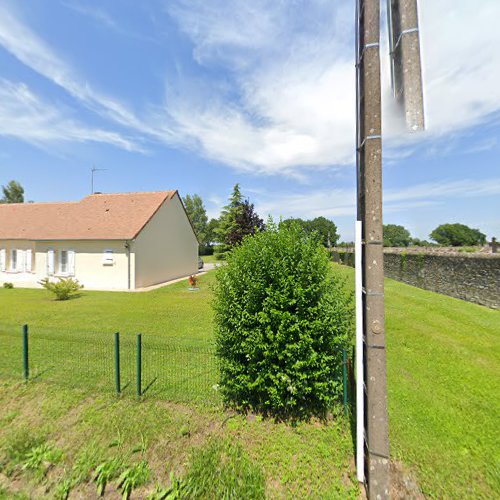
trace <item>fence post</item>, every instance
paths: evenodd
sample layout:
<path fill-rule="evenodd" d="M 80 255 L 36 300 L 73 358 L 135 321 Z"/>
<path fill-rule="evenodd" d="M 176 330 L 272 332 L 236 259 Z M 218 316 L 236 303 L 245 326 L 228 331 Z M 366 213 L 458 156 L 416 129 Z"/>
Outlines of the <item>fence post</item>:
<path fill-rule="evenodd" d="M 121 392 L 120 373 L 120 345 L 119 332 L 116 332 L 114 335 L 115 362 L 115 376 L 116 390 L 118 396 Z"/>
<path fill-rule="evenodd" d="M 29 353 L 28 348 L 29 350 L 28 337 L 28 325 L 24 323 L 23 328 L 23 370 L 24 380 L 28 382 L 29 376 Z"/>
<path fill-rule="evenodd" d="M 136 372 L 137 380 L 137 395 L 140 396 L 142 395 L 142 336 L 141 334 L 137 334 L 137 374 Z"/>
<path fill-rule="evenodd" d="M 348 392 L 347 385 L 347 353 L 346 349 L 342 349 L 342 362 L 343 384 L 343 398 L 344 410 L 346 417 L 348 414 L 348 395 L 347 390 Z"/>

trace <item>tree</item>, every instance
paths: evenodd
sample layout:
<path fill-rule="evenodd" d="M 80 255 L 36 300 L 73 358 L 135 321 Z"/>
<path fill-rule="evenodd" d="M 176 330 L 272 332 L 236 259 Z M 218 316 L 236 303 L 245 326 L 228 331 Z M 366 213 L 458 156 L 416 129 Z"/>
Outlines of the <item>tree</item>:
<path fill-rule="evenodd" d="M 200 248 L 200 254 L 205 255 L 211 255 L 213 252 L 214 243 L 218 242 L 217 241 L 217 236 L 216 231 L 219 223 L 219 219 L 212 218 L 208 223 L 205 233 L 205 237 L 204 244 L 202 248 Z"/>
<path fill-rule="evenodd" d="M 453 224 L 443 224 L 434 229 L 430 234 L 430 238 L 442 245 L 447 246 L 465 246 L 484 245 L 486 241 L 486 235 L 482 233 L 477 229 L 473 229 L 463 224 L 455 223 Z"/>
<path fill-rule="evenodd" d="M 196 194 L 192 195 L 192 196 L 188 194 L 183 198 L 184 206 L 193 226 L 195 232 L 200 242 L 202 241 L 207 227 L 208 219 L 204 205 L 202 200 L 200 196 Z"/>
<path fill-rule="evenodd" d="M 263 229 L 263 222 L 255 212 L 253 205 L 244 200 L 238 183 L 234 187 L 228 204 L 224 208 L 219 219 L 219 222 L 215 231 L 218 243 L 215 249 L 216 258 L 220 259 L 224 259 L 228 251 L 241 242 L 246 235 L 252 234 Z"/>
<path fill-rule="evenodd" d="M 202 199 L 198 194 L 190 195 L 188 194 L 183 198 L 184 206 L 193 226 L 193 228 L 200 244 L 200 254 L 202 255 L 206 254 L 210 245 L 210 241 L 208 238 L 208 219 L 205 207 L 204 207 Z"/>
<path fill-rule="evenodd" d="M 337 227 L 334 222 L 321 216 L 311 220 L 304 220 L 300 218 L 289 218 L 281 222 L 286 226 L 295 225 L 299 225 L 303 230 L 309 234 L 316 232 L 322 244 L 326 247 L 331 246 L 335 246 L 340 236 L 337 232 Z"/>
<path fill-rule="evenodd" d="M 3 196 L 4 197 L 0 199 L 0 203 L 24 203 L 24 189 L 21 184 L 14 180 L 11 180 L 6 186 L 2 186 Z"/>
<path fill-rule="evenodd" d="M 405 247 L 409 246 L 412 241 L 411 233 L 402 225 L 388 224 L 383 226 L 383 243 L 385 247 Z"/>
<path fill-rule="evenodd" d="M 264 229 L 264 223 L 263 221 L 254 210 L 254 205 L 247 200 L 245 200 L 239 208 L 238 212 L 235 219 L 236 223 L 235 228 L 227 236 L 227 241 L 230 246 L 234 246 L 241 243 L 244 237 L 250 234 L 254 234 Z"/>
<path fill-rule="evenodd" d="M 334 222 L 322 216 L 321 216 L 309 221 L 308 220 L 309 231 L 312 232 L 316 231 L 320 238 L 321 243 L 326 247 L 335 246 L 340 236 L 337 232 L 337 227 Z"/>
<path fill-rule="evenodd" d="M 353 317 L 351 294 L 345 290 L 345 282 L 331 267 L 328 255 L 318 240 L 303 230 L 298 223 L 277 226 L 271 221 L 266 224 L 266 231 L 258 232 L 254 237 L 245 239 L 228 254 L 227 265 L 217 269 L 214 296 L 216 352 L 220 363 L 220 389 L 225 401 L 236 408 L 257 410 L 283 417 L 306 417 L 310 415 L 325 415 L 342 393 L 342 366 L 341 349 L 351 346 Z"/>

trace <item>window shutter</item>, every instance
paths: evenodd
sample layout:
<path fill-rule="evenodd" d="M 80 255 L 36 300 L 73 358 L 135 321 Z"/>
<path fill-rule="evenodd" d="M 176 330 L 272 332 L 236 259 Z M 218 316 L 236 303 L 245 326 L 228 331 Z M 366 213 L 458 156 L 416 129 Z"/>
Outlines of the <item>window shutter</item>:
<path fill-rule="evenodd" d="M 6 268 L 6 251 L 3 247 L 3 249 L 0 249 L 0 271 L 5 272 Z"/>
<path fill-rule="evenodd" d="M 49 275 L 53 275 L 54 273 L 54 251 L 53 249 L 49 249 L 47 252 L 47 274 Z"/>
<path fill-rule="evenodd" d="M 75 253 L 72 249 L 67 252 L 67 271 L 69 275 L 74 276 L 75 272 Z"/>
<path fill-rule="evenodd" d="M 23 250 L 17 250 L 17 271 L 20 272 L 24 272 L 25 270 L 25 251 Z"/>
<path fill-rule="evenodd" d="M 32 272 L 32 249 L 27 249 L 26 251 L 25 268 L 26 272 Z"/>

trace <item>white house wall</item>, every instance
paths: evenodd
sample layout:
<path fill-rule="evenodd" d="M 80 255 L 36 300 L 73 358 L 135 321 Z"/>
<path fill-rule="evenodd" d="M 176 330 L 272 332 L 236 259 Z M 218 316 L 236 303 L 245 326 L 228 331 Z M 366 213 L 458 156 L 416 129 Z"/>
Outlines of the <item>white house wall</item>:
<path fill-rule="evenodd" d="M 135 257 L 135 284 L 137 289 L 196 273 L 198 268 L 198 243 L 178 195 L 176 195 L 170 200 L 166 200 L 160 208 L 139 234 L 134 243 L 133 250 Z"/>
<path fill-rule="evenodd" d="M 10 282 L 18 285 L 21 284 L 34 282 L 36 285 L 35 264 L 36 259 L 35 248 L 35 243 L 27 240 L 0 240 L 0 253 L 3 249 L 5 258 L 4 264 L 5 268 L 4 272 L 0 267 L 0 282 Z M 32 266 L 33 272 L 21 271 L 11 271 L 11 249 L 21 250 L 23 252 L 31 248 L 32 253 Z"/>
<path fill-rule="evenodd" d="M 127 251 L 125 247 L 125 241 L 106 241 L 102 240 L 92 241 L 60 241 L 34 242 L 13 240 L 11 241 L 0 241 L 0 248 L 6 248 L 6 254 L 10 256 L 10 249 L 14 248 L 20 250 L 33 249 L 33 265 L 32 272 L 11 272 L 8 265 L 5 273 L 0 271 L 0 282 L 11 282 L 18 286 L 37 287 L 39 281 L 46 277 L 55 280 L 60 276 L 64 277 L 71 276 L 83 284 L 86 289 L 107 290 L 128 290 L 128 273 L 129 265 Z M 74 273 L 61 275 L 59 265 L 60 250 L 74 251 Z M 48 250 L 54 250 L 55 263 L 54 274 L 48 275 Z M 113 263 L 104 263 L 104 250 L 112 250 Z M 130 255 L 130 283 L 132 289 L 134 281 L 133 255 Z"/>

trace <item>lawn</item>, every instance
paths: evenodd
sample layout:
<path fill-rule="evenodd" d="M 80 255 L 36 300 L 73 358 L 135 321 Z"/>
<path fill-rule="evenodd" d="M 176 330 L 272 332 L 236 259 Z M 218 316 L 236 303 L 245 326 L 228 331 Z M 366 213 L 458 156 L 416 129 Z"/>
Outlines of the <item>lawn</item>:
<path fill-rule="evenodd" d="M 130 387 L 120 399 L 113 395 L 112 365 L 103 371 L 110 383 L 111 391 L 84 391 L 85 375 L 75 374 L 67 353 L 82 358 L 81 345 L 72 350 L 56 349 L 53 355 L 63 364 L 68 364 L 70 374 L 83 383 L 64 385 L 48 383 L 50 370 L 27 385 L 14 380 L 12 368 L 0 378 L 0 492 L 11 498 L 13 491 L 51 497 L 70 485 L 83 496 L 90 496 L 96 487 L 92 479 L 97 463 L 114 463 L 114 479 L 110 479 L 110 492 L 116 487 L 116 475 L 146 461 L 150 475 L 138 489 L 137 497 L 142 497 L 156 485 L 170 485 L 169 473 L 173 472 L 177 478 L 192 477 L 195 484 L 212 484 L 222 477 L 239 475 L 241 484 L 247 485 L 246 494 L 258 497 L 263 487 L 269 497 L 350 498 L 359 494 L 352 466 L 353 449 L 348 422 L 339 414 L 325 424 L 314 422 L 293 426 L 250 415 L 245 417 L 224 411 L 216 401 L 200 402 L 195 396 L 212 388 L 210 375 L 204 388 L 190 386 L 169 394 L 169 401 L 146 395 L 143 401 L 137 401 Z M 425 495 L 437 498 L 496 497 L 500 496 L 498 422 L 500 418 L 499 358 L 500 312 L 388 280 L 386 284 L 389 407 L 392 456 L 415 476 Z M 53 302 L 44 290 L 0 290 L 0 338 L 12 344 L 12 337 L 24 322 L 30 324 L 33 337 L 58 334 L 73 338 L 90 336 L 96 346 L 103 339 L 110 350 L 113 332 L 121 331 L 125 342 L 135 342 L 134 334 L 141 331 L 145 342 L 157 342 L 179 351 L 211 349 L 212 329 L 209 302 L 213 272 L 202 276 L 200 292 L 188 292 L 186 282 L 145 293 L 84 292 L 81 297 L 67 302 Z M 198 358 L 188 355 L 172 360 L 168 354 L 153 366 L 172 363 L 171 381 L 183 380 L 182 371 L 200 364 Z M 50 452 L 55 466 L 46 471 L 32 456 L 39 449 Z M 352 269 L 336 266 L 352 284 Z M 224 475 L 216 465 L 222 461 L 234 473 Z"/>
<path fill-rule="evenodd" d="M 314 422 L 291 425 L 265 420 L 255 415 L 244 416 L 225 411 L 214 397 L 202 402 L 195 396 L 212 390 L 212 371 L 190 378 L 201 381 L 203 385 L 181 385 L 188 373 L 206 361 L 192 355 L 212 348 L 212 321 L 209 303 L 213 272 L 201 277 L 199 292 L 188 292 L 186 281 L 145 293 L 85 292 L 78 298 L 65 302 L 56 302 L 43 290 L 0 290 L 1 317 L 0 340 L 14 350 L 17 367 L 6 367 L 0 380 L 0 472 L 0 499 L 2 485 L 9 498 L 15 490 L 39 497 L 47 493 L 50 498 L 70 485 L 77 494 L 86 498 L 96 493 L 96 466 L 103 463 L 115 472 L 108 489 L 115 492 L 118 473 L 129 471 L 144 460 L 148 464 L 149 476 L 144 485 L 138 487 L 136 498 L 142 498 L 157 486 L 168 487 L 171 473 L 177 477 L 195 477 L 192 481 L 203 493 L 203 485 L 221 483 L 221 476 L 226 477 L 228 490 L 235 489 L 230 480 L 238 479 L 242 497 L 259 497 L 263 488 L 269 497 L 283 498 L 316 496 L 323 498 L 355 498 L 359 492 L 352 465 L 352 443 L 349 422 L 340 414 L 325 424 Z M 130 382 L 121 398 L 114 396 L 112 339 L 115 331 L 122 332 L 122 349 L 132 346 L 137 332 L 143 333 L 144 354 L 162 345 L 167 353 L 154 366 L 170 365 L 166 378 L 175 385 L 166 398 L 148 391 L 141 402 L 134 396 L 133 359 L 129 361 L 123 383 Z M 30 354 L 42 360 L 49 369 L 36 371 L 38 377 L 28 384 L 21 383 L 21 326 L 24 322 L 30 324 Z M 26 464 L 34 453 L 49 449 L 56 458 L 42 461 L 32 471 Z M 1 349 L 0 366 L 8 365 L 7 350 Z M 99 388 L 92 381 L 92 373 L 108 384 Z M 42 355 L 42 345 L 51 349 L 48 363 Z M 42 467 L 50 461 L 55 463 L 47 473 Z M 175 352 L 191 354 L 176 359 Z M 221 471 L 220 462 L 225 463 L 229 471 Z M 80 366 L 90 366 L 90 370 L 82 372 Z"/>

